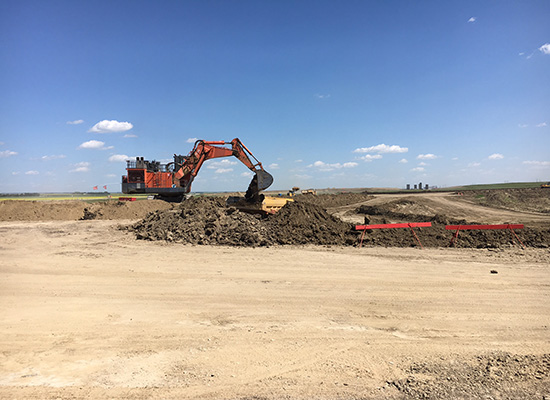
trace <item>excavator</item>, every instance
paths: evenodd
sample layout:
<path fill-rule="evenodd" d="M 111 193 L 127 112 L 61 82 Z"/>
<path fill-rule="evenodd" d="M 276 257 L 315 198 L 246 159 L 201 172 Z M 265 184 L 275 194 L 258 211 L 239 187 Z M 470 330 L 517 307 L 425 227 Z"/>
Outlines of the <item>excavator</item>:
<path fill-rule="evenodd" d="M 127 175 L 122 176 L 122 192 L 126 194 L 148 193 L 154 194 L 156 198 L 168 201 L 181 202 L 190 191 L 192 183 L 205 161 L 217 158 L 234 156 L 249 168 L 254 174 L 244 197 L 244 202 L 234 198 L 230 201 L 235 205 L 240 204 L 243 209 L 258 209 L 251 205 L 259 205 L 264 212 L 272 213 L 282 207 L 276 198 L 267 199 L 259 192 L 268 188 L 273 182 L 272 175 L 265 171 L 262 165 L 251 152 L 237 137 L 229 142 L 196 140 L 193 148 L 187 156 L 174 154 L 174 161 L 163 165 L 157 161 L 149 161 L 137 156 L 135 160 L 127 160 Z"/>

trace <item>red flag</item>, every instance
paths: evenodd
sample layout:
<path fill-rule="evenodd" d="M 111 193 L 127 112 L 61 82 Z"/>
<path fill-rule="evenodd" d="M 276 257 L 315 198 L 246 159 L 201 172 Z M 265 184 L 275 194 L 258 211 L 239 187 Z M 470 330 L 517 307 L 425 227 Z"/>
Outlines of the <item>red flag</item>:
<path fill-rule="evenodd" d="M 98 190 L 98 186 L 94 186 L 93 189 L 94 190 Z"/>
<path fill-rule="evenodd" d="M 103 188 L 106 189 L 107 189 L 107 185 L 104 185 Z"/>

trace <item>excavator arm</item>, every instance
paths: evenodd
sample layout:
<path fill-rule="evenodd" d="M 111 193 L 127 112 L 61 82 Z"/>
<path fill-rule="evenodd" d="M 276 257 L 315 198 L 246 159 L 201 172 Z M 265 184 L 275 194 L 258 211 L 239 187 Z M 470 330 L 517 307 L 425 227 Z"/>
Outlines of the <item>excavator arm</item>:
<path fill-rule="evenodd" d="M 251 170 L 255 174 L 246 193 L 246 199 L 250 201 L 256 201 L 259 195 L 259 191 L 267 188 L 273 183 L 273 177 L 269 173 L 265 171 L 262 165 L 254 156 L 248 148 L 236 137 L 230 142 L 197 140 L 191 152 L 186 156 L 178 155 L 174 155 L 173 174 L 175 187 L 179 187 L 184 188 L 185 193 L 189 193 L 191 189 L 191 184 L 205 161 L 216 158 L 233 156 L 237 158 Z"/>

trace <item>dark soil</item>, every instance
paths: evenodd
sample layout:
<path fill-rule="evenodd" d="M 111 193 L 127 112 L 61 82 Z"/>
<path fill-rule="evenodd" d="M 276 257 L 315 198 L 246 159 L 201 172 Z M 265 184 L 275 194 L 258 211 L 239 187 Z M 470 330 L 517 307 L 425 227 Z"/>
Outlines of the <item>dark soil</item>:
<path fill-rule="evenodd" d="M 321 207 L 306 203 L 291 202 L 284 206 L 277 214 L 266 217 L 244 213 L 233 207 L 226 207 L 224 199 L 218 198 L 199 197 L 189 199 L 172 210 L 160 211 L 149 214 L 146 218 L 128 228 L 136 233 L 137 239 L 164 240 L 192 244 L 246 246 L 263 246 L 285 244 L 349 245 L 356 242 L 356 236 L 352 231 L 352 226 L 330 215 Z"/>
<path fill-rule="evenodd" d="M 187 200 L 173 209 L 156 211 L 130 227 L 138 239 L 171 241 L 190 244 L 244 246 L 295 245 L 328 245 L 355 246 L 359 244 L 361 233 L 354 230 L 354 226 L 331 215 L 322 207 L 303 201 L 290 202 L 274 215 L 263 217 L 242 212 L 235 208 L 226 206 L 223 198 L 197 197 Z M 441 215 L 432 216 L 404 214 L 388 211 L 395 207 L 391 204 L 375 207 L 360 206 L 356 212 L 365 214 L 372 223 L 383 223 L 391 218 L 393 223 L 398 216 L 407 221 L 432 221 L 432 227 L 422 228 L 415 228 L 414 233 L 409 229 L 368 230 L 364 236 L 362 245 L 393 247 L 419 247 L 420 245 L 414 235 L 418 237 L 423 247 L 448 247 L 455 232 L 445 230 L 445 224 L 475 224 L 475 221 L 451 220 Z M 500 248 L 520 245 L 517 238 L 508 229 L 498 231 L 460 231 L 455 246 L 471 248 Z M 550 243 L 550 229 L 526 228 L 515 233 L 525 246 L 547 248 Z"/>
<path fill-rule="evenodd" d="M 415 362 L 408 367 L 409 376 L 405 379 L 396 380 L 387 382 L 387 386 L 393 386 L 402 394 L 404 399 L 536 399 L 550 399 L 550 355 L 514 355 L 502 352 L 495 352 L 470 359 L 458 358 L 444 359 L 436 363 Z"/>

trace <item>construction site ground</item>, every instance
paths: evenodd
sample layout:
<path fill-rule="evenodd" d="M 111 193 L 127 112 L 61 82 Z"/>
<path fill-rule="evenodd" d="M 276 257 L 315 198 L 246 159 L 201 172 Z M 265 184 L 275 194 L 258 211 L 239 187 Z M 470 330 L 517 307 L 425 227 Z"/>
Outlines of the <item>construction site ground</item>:
<path fill-rule="evenodd" d="M 394 195 L 347 194 L 297 197 L 295 202 L 267 220 L 225 208 L 219 198 L 201 198 L 179 205 L 153 201 L 95 203 L 0 201 L 0 398 L 15 399 L 73 398 L 118 399 L 312 399 L 550 399 L 550 190 L 529 189 L 494 193 L 429 193 Z M 525 229 L 515 231 L 525 247 L 520 246 L 509 232 L 460 232 L 457 247 L 447 248 L 453 232 L 444 230 L 444 224 L 457 222 L 487 224 L 525 224 Z M 433 227 L 416 231 L 425 246 L 422 250 L 408 229 L 367 232 L 363 248 L 357 245 L 361 234 L 350 227 L 366 222 L 375 223 L 432 221 Z"/>

